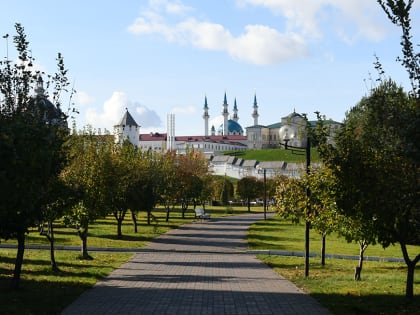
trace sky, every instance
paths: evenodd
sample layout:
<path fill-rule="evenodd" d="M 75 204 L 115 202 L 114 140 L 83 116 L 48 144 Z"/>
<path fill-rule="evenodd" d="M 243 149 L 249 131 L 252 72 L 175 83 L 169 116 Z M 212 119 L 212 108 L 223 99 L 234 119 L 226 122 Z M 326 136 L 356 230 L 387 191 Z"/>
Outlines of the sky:
<path fill-rule="evenodd" d="M 16 35 L 14 24 L 19 22 L 24 27 L 37 68 L 48 73 L 55 73 L 57 52 L 63 55 L 69 78 L 77 92 L 70 101 L 70 95 L 64 95 L 63 103 L 73 102 L 79 113 L 75 118 L 78 130 L 89 124 L 97 129 L 112 131 L 127 109 L 141 127 L 140 133 L 166 132 L 167 113 L 175 114 L 175 135 L 204 135 L 203 106 L 207 96 L 210 118 L 209 125 L 217 128 L 222 122 L 221 113 L 225 92 L 231 115 L 236 97 L 239 121 L 243 128 L 253 125 L 252 115 L 254 95 L 258 98 L 259 125 L 270 125 L 294 111 L 307 114 L 310 119 L 315 119 L 315 110 L 331 119 L 341 122 L 349 110 L 376 85 L 377 73 L 373 64 L 378 56 L 387 75 L 408 90 L 410 86 L 405 70 L 395 59 L 401 55 L 400 29 L 391 23 L 375 0 L 99 0 L 0 0 L 0 35 L 10 34 L 10 38 L 0 38 L 0 57 L 12 59 L 15 53 L 11 36 Z M 419 6 L 416 2 L 411 14 L 414 43 L 419 43 L 420 17 Z"/>

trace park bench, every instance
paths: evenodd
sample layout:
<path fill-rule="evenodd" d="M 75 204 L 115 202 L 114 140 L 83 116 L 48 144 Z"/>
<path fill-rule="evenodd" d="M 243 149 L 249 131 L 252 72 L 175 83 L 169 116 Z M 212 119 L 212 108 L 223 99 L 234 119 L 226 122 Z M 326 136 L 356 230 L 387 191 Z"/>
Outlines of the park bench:
<path fill-rule="evenodd" d="M 204 209 L 202 208 L 198 208 L 194 209 L 195 211 L 195 218 L 198 219 L 204 220 L 206 219 L 210 219 L 211 214 L 210 213 L 206 213 Z"/>

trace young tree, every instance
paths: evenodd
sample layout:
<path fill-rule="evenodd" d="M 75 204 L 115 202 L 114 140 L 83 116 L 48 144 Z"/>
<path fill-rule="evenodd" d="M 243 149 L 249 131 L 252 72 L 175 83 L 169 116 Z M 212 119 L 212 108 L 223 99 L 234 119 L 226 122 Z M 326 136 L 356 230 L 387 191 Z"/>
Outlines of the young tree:
<path fill-rule="evenodd" d="M 246 200 L 247 202 L 248 212 L 250 212 L 251 200 L 261 196 L 261 192 L 263 191 L 263 183 L 256 178 L 251 176 L 247 176 L 240 179 L 237 183 L 237 193 L 239 197 Z"/>
<path fill-rule="evenodd" d="M 311 212 L 306 214 L 306 218 L 311 223 L 311 227 L 320 233 L 322 237 L 321 258 L 321 264 L 325 266 L 326 242 L 326 236 L 338 229 L 340 217 L 336 205 L 336 195 L 337 193 L 336 180 L 331 170 L 324 166 L 316 168 L 312 168 L 310 173 L 305 175 L 303 179 L 306 182 L 305 186 L 309 188 L 311 192 L 310 196 Z"/>
<path fill-rule="evenodd" d="M 101 144 L 108 136 L 103 136 L 97 135 L 95 131 L 89 126 L 79 133 L 74 130 L 70 140 L 69 164 L 63 172 L 63 178 L 65 183 L 80 193 L 80 201 L 65 215 L 64 220 L 66 224 L 75 227 L 81 240 L 81 257 L 84 259 L 93 259 L 88 253 L 87 244 L 89 225 L 97 219 L 106 215 L 106 210 L 102 206 L 101 193 L 103 192 L 98 184 L 100 181 L 100 171 L 103 166 L 103 151 L 107 147 Z"/>
<path fill-rule="evenodd" d="M 333 171 L 337 179 L 339 193 L 337 197 L 337 205 L 344 215 L 355 223 L 359 222 L 359 231 L 356 235 L 358 239 L 372 242 L 376 239 L 378 243 L 386 247 L 394 243 L 399 243 L 408 268 L 406 292 L 407 297 L 412 297 L 415 266 L 420 259 L 420 254 L 415 254 L 414 259 L 410 260 L 407 248 L 408 244 L 420 244 L 420 237 L 418 232 L 420 228 L 419 198 L 420 186 L 418 161 L 414 160 L 407 152 L 412 150 L 413 140 L 407 137 L 404 128 L 412 123 L 412 118 L 417 110 L 416 101 L 411 98 L 398 86 L 391 80 L 387 80 L 371 91 L 370 95 L 364 98 L 347 114 L 342 128 L 337 135 L 335 147 L 330 146 L 324 153 L 323 159 Z"/>
<path fill-rule="evenodd" d="M 11 60 L 0 61 L 0 200 L 0 238 L 16 238 L 18 242 L 18 247 L 12 283 L 12 288 L 18 288 L 24 253 L 25 235 L 28 231 L 28 227 L 33 226 L 41 219 L 43 198 L 47 192 L 50 180 L 58 176 L 63 165 L 61 150 L 64 142 L 67 129 L 67 115 L 61 111 L 61 92 L 67 91 L 68 83 L 62 57 L 59 53 L 57 59 L 58 71 L 54 76 L 50 76 L 46 86 L 53 85 L 53 104 L 47 99 L 48 95 L 43 87 L 42 74 L 34 71 L 33 66 L 34 59 L 29 52 L 29 46 L 24 29 L 19 23 L 15 25 L 17 34 L 14 38 L 18 60 L 15 64 Z"/>

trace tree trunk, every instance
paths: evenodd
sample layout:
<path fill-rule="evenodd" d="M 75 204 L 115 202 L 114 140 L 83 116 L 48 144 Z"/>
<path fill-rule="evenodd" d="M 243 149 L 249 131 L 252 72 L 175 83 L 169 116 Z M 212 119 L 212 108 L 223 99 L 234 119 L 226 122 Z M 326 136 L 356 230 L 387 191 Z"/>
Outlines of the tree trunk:
<path fill-rule="evenodd" d="M 17 237 L 18 245 L 14 271 L 11 285 L 11 289 L 18 289 L 19 287 L 21 271 L 22 266 L 25 247 L 25 235 L 23 232 L 19 232 Z"/>
<path fill-rule="evenodd" d="M 357 267 L 355 269 L 354 280 L 359 281 L 361 280 L 361 274 L 363 266 L 364 257 L 364 253 L 366 249 L 368 246 L 369 245 L 364 242 L 360 242 L 359 245 L 359 263 Z"/>
<path fill-rule="evenodd" d="M 166 222 L 170 221 L 169 220 L 170 214 L 170 210 L 168 206 L 166 209 Z"/>
<path fill-rule="evenodd" d="M 137 218 L 137 214 L 133 211 L 131 209 L 132 222 L 133 220 L 134 233 L 138 233 Z"/>
<path fill-rule="evenodd" d="M 150 225 L 151 224 L 150 219 L 151 221 L 151 209 L 148 209 L 147 212 L 147 224 Z"/>
<path fill-rule="evenodd" d="M 321 257 L 321 265 L 324 266 L 325 266 L 325 262 L 326 246 L 326 236 L 324 233 L 322 236 L 322 240 Z"/>
<path fill-rule="evenodd" d="M 48 222 L 49 227 L 48 228 L 49 232 L 47 236 L 48 241 L 49 239 L 50 245 L 50 257 L 51 267 L 53 271 L 59 271 L 59 269 L 56 262 L 55 257 L 54 238 L 53 222 L 51 221 Z"/>
<path fill-rule="evenodd" d="M 80 231 L 80 229 L 78 233 L 80 238 L 82 242 L 81 247 L 81 255 L 82 259 L 86 259 L 89 260 L 94 259 L 88 254 L 87 245 L 88 227 L 86 227 L 84 231 Z"/>
<path fill-rule="evenodd" d="M 405 243 L 400 242 L 400 246 L 403 254 L 404 259 L 407 265 L 407 269 L 406 290 L 406 297 L 410 299 L 413 299 L 414 295 L 414 289 L 413 291 L 414 281 L 414 276 L 415 268 L 417 263 L 420 259 L 420 254 L 416 256 L 414 260 L 410 260 L 407 249 Z"/>
<path fill-rule="evenodd" d="M 119 219 L 117 221 L 117 238 L 120 239 L 122 238 L 122 221 L 123 220 Z"/>
<path fill-rule="evenodd" d="M 117 210 L 113 212 L 114 216 L 117 221 L 117 238 L 120 239 L 122 238 L 122 223 L 125 217 L 126 211 L 127 210 Z"/>
<path fill-rule="evenodd" d="M 247 200 L 248 212 L 251 212 L 250 206 L 251 206 L 250 198 L 247 198 Z"/>

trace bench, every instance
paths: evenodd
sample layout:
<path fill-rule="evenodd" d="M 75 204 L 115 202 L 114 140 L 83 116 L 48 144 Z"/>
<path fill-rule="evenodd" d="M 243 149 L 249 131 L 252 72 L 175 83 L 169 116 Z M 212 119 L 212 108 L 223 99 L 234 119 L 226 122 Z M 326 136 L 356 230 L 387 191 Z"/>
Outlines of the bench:
<path fill-rule="evenodd" d="M 200 220 L 210 219 L 211 214 L 210 213 L 206 213 L 204 209 L 202 208 L 198 208 L 194 209 L 195 211 L 195 218 L 202 219 Z"/>

